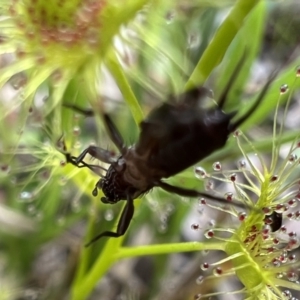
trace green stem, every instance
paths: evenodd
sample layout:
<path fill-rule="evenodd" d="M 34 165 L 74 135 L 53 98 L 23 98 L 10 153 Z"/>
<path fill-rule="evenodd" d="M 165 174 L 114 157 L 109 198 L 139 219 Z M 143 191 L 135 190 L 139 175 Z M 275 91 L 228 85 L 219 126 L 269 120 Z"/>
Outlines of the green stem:
<path fill-rule="evenodd" d="M 127 79 L 127 77 L 114 52 L 115 51 L 110 51 L 109 54 L 107 61 L 106 59 L 106 64 L 113 76 L 116 81 L 119 88 L 127 104 L 131 111 L 133 117 L 137 125 L 139 125 L 144 118 L 142 110 L 133 92 Z"/>
<path fill-rule="evenodd" d="M 194 242 L 187 242 L 185 243 L 176 243 L 152 245 L 133 247 L 124 247 L 120 249 L 118 253 L 114 256 L 116 260 L 119 259 L 129 257 L 133 257 L 151 255 L 169 254 L 174 253 L 191 252 L 195 251 L 210 250 L 218 250 L 225 251 L 225 243 L 223 242 L 206 243 Z"/>
<path fill-rule="evenodd" d="M 228 48 L 234 38 L 239 31 L 243 24 L 244 20 L 247 16 L 257 4 L 261 0 L 239 0 L 229 14 L 216 33 L 210 44 L 208 46 L 203 54 L 189 80 L 186 85 L 186 91 L 196 86 L 203 84 L 210 74 L 215 67 L 220 63 Z"/>
<path fill-rule="evenodd" d="M 90 271 L 83 277 L 81 282 L 76 282 L 77 284 L 73 286 L 71 298 L 73 300 L 85 300 L 91 292 L 100 278 L 102 278 L 115 261 L 112 250 L 114 249 L 118 249 L 124 238 L 112 239 L 111 237 L 105 245 L 104 250 L 93 265 Z M 88 250 L 82 250 L 85 251 L 90 251 Z"/>

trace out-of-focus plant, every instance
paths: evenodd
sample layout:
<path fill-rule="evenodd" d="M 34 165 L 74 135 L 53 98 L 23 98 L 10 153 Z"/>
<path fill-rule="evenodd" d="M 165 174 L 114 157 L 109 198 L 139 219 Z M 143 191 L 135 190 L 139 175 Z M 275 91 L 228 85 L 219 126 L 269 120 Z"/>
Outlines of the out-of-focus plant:
<path fill-rule="evenodd" d="M 294 256 L 290 252 L 299 247 L 295 233 L 287 233 L 285 226 L 273 233 L 269 226 L 272 220 L 267 216 L 275 212 L 297 218 L 297 212 L 289 212 L 298 201 L 297 174 L 297 133 L 284 132 L 281 127 L 277 130 L 278 103 L 291 98 L 299 83 L 295 71 L 297 61 L 283 67 L 257 111 L 243 126 L 243 130 L 262 122 L 269 113 L 275 113 L 273 134 L 268 136 L 262 141 L 256 140 L 251 143 L 242 135 L 236 134 L 235 141 L 230 140 L 226 147 L 213 156 L 210 162 L 228 158 L 244 156 L 238 171 L 222 171 L 221 163 L 213 166 L 220 176 L 200 171 L 204 178 L 219 180 L 232 186 L 235 198 L 254 208 L 246 213 L 222 208 L 222 212 L 233 215 L 235 226 L 225 227 L 218 225 L 204 234 L 208 238 L 218 238 L 217 242 L 190 242 L 170 243 L 178 240 L 181 223 L 190 208 L 171 195 L 167 196 L 156 191 L 149 194 L 150 205 L 136 203 L 140 208 L 130 230 L 130 240 L 139 234 L 139 228 L 149 221 L 149 206 L 164 220 L 149 234 L 155 236 L 156 245 L 125 247 L 124 237 L 117 239 L 103 239 L 89 248 L 83 248 L 84 241 L 76 240 L 58 239 L 67 229 L 75 229 L 82 219 L 88 220 L 87 232 L 82 240 L 88 241 L 98 232 L 114 226 L 120 205 L 105 210 L 99 199 L 90 196 L 98 176 L 88 170 L 66 165 L 63 152 L 79 153 L 91 139 L 90 131 L 99 136 L 101 146 L 105 147 L 108 140 L 101 121 L 101 111 L 106 110 L 117 111 L 117 125 L 128 139 L 136 138 L 136 126 L 147 112 L 171 93 L 176 94 L 197 85 L 203 85 L 208 78 L 216 83 L 216 95 L 221 92 L 241 56 L 246 54 L 245 62 L 233 89 L 228 107 L 236 107 L 241 100 L 242 90 L 262 43 L 266 16 L 269 10 L 266 1 L 243 0 L 224 2 L 228 10 L 224 18 L 220 13 L 220 1 L 151 1 L 139 0 L 117 1 L 93 0 L 71 1 L 14 0 L 1 2 L 0 36 L 2 56 L 0 78 L 1 92 L 1 120 L 0 127 L 1 179 L 0 214 L 1 230 L 3 294 L 8 299 L 16 299 L 21 295 L 38 299 L 88 299 L 97 284 L 118 260 L 128 257 L 209 250 L 221 250 L 226 254 L 226 258 L 214 263 L 214 278 L 222 279 L 233 274 L 245 285 L 242 290 L 230 293 L 241 293 L 251 299 L 275 299 L 288 297 L 290 292 L 281 292 L 280 287 L 299 290 L 297 267 Z M 152 279 L 152 294 L 142 295 L 141 299 L 153 299 L 168 268 L 166 257 L 156 259 L 157 269 Z M 68 256 L 61 250 L 55 259 L 60 267 L 60 276 L 56 277 L 42 264 L 44 244 L 46 260 L 52 258 L 47 248 L 68 250 Z M 62 104 L 75 104 L 83 108 L 91 107 L 96 113 L 96 123 L 91 125 Z M 188 171 L 173 180 L 179 184 L 203 186 Z M 269 151 L 273 156 L 269 165 L 259 153 L 259 165 L 253 164 L 250 152 Z M 118 98 L 115 90 L 120 91 L 129 114 L 120 111 L 121 102 L 112 100 L 107 93 L 112 85 L 114 89 L 113 97 Z M 280 161 L 280 145 L 288 141 L 293 141 L 288 154 Z M 159 205 L 154 197 L 164 199 L 170 208 L 163 214 L 154 208 Z M 278 90 L 282 83 L 287 83 L 293 91 L 288 94 L 285 90 Z M 196 299 L 208 297 L 217 293 L 197 292 Z M 43 291 L 28 289 L 32 282 Z M 233 264 L 226 271 L 220 266 L 229 262 Z M 208 270 L 209 264 L 202 261 L 201 270 Z M 250 99 L 240 113 L 252 105 Z M 174 200 L 179 208 L 174 211 L 171 207 Z M 198 277 L 198 283 L 211 280 Z M 244 182 L 239 182 L 239 175 L 244 175 Z M 197 229 L 203 225 L 193 224 L 192 228 Z M 62 139 L 67 149 L 60 148 Z M 74 235 L 83 235 L 78 229 Z M 97 132 L 89 128 L 94 124 Z M 103 300 L 110 297 L 102 294 Z"/>

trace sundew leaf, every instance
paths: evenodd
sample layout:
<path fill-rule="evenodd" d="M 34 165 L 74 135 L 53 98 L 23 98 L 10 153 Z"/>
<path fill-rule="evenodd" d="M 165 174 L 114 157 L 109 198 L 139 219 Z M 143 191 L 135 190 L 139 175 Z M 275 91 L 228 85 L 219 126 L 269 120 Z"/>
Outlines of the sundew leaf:
<path fill-rule="evenodd" d="M 278 74 L 271 84 L 269 89 L 259 105 L 259 109 L 256 110 L 254 114 L 250 117 L 241 125 L 241 129 L 244 131 L 248 128 L 253 124 L 259 125 L 265 118 L 266 120 L 266 116 L 270 115 L 275 108 L 276 104 L 280 97 L 280 101 L 281 105 L 285 103 L 288 98 L 288 92 L 284 95 L 280 96 L 280 92 L 280 88 L 283 84 L 287 84 L 290 90 L 296 89 L 300 87 L 300 80 L 296 76 L 296 66 L 300 63 L 299 59 L 290 64 L 283 72 Z M 243 109 L 240 110 L 239 114 L 242 115 L 247 111 L 255 99 L 259 94 L 259 93 L 247 100 L 248 103 L 244 105 Z M 280 72 L 278 69 L 275 73 Z"/>

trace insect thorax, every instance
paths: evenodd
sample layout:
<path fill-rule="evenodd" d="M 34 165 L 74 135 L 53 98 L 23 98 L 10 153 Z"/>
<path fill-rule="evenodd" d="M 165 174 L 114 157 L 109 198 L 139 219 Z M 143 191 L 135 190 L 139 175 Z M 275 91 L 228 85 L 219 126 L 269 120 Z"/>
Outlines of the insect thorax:
<path fill-rule="evenodd" d="M 111 164 L 105 176 L 106 177 L 101 178 L 97 187 L 101 188 L 105 196 L 100 199 L 104 203 L 109 203 L 114 204 L 121 200 L 128 200 L 128 198 L 134 199 L 138 197 L 143 191 L 138 188 L 132 180 L 131 176 L 128 176 L 130 167 L 126 163 L 124 159 L 121 156 L 116 163 Z"/>
<path fill-rule="evenodd" d="M 134 148 L 129 147 L 124 155 L 119 157 L 117 161 L 111 164 L 105 176 L 106 177 L 101 178 L 97 186 L 102 189 L 105 196 L 100 200 L 105 203 L 109 203 L 113 204 L 121 200 L 128 200 L 128 198 L 135 199 L 146 192 L 153 187 L 152 180 L 153 175 L 147 176 L 147 171 L 149 172 L 146 162 L 137 155 Z"/>

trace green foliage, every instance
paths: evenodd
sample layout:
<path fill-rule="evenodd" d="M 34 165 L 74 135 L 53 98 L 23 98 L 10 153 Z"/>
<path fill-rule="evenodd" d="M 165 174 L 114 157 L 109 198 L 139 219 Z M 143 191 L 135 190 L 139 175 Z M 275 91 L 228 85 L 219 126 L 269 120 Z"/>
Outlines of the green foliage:
<path fill-rule="evenodd" d="M 107 207 L 91 194 L 100 176 L 85 168 L 76 168 L 72 165 L 66 165 L 64 151 L 76 156 L 94 139 L 103 148 L 112 148 L 101 119 L 101 111 L 109 110 L 129 145 L 138 134 L 138 125 L 152 108 L 167 99 L 168 95 L 180 93 L 198 85 L 212 85 L 216 100 L 222 92 L 241 57 L 245 58 L 225 109 L 229 111 L 237 109 L 239 117 L 249 109 L 257 96 L 249 87 L 250 98 L 244 101 L 246 88 L 252 66 L 256 63 L 266 43 L 266 27 L 273 23 L 270 14 L 281 4 L 250 0 L 224 1 L 224 7 L 219 7 L 219 1 L 161 1 L 130 1 L 122 8 L 120 3 L 109 4 L 100 15 L 101 43 L 85 52 L 86 44 L 68 48 L 45 45 L 45 63 L 37 64 L 34 49 L 30 48 L 31 53 L 23 58 L 18 57 L 17 49 L 10 44 L 2 49 L 2 54 L 15 52 L 17 58 L 14 63 L 5 67 L 0 79 L 3 88 L 14 85 L 14 79 L 21 80 L 23 75 L 28 82 L 8 106 L 3 99 L 0 105 L 3 113 L 0 124 L 1 201 L 0 212 L 8 217 L 1 219 L 1 255 L 5 271 L 8 267 L 13 276 L 5 283 L 11 290 L 11 294 L 2 299 L 16 299 L 29 286 L 31 277 L 37 280 L 38 274 L 43 273 L 43 266 L 39 264 L 40 272 L 34 272 L 33 266 L 43 248 L 64 246 L 69 252 L 69 258 L 63 262 L 61 280 L 52 291 L 46 285 L 40 299 L 62 299 L 81 300 L 90 298 L 97 285 L 114 266 L 124 259 L 150 255 L 157 267 L 149 280 L 150 287 L 142 299 L 152 299 L 160 293 L 160 281 L 172 270 L 169 259 L 173 253 L 198 252 L 205 250 L 227 250 L 223 242 L 185 242 L 181 241 L 182 223 L 191 211 L 192 201 L 187 202 L 174 195 L 169 195 L 156 189 L 141 199 L 135 200 L 135 217 L 126 236 L 116 239 L 102 239 L 86 249 L 83 245 L 100 232 L 115 229 L 123 203 Z M 270 118 L 277 105 L 281 83 L 287 83 L 294 92 L 300 84 L 295 78 L 295 68 L 300 62 L 299 57 L 277 62 L 276 67 L 280 72 L 272 83 L 259 108 L 242 126 L 242 130 L 249 130 Z M 231 138 L 226 146 L 201 162 L 201 166 L 209 169 L 214 161 L 231 162 L 242 155 Z M 265 153 L 271 153 L 274 139 L 267 126 L 266 135 L 243 148 L 248 153 L 255 149 Z M 169 181 L 182 186 L 203 189 L 203 183 L 196 179 L 190 168 Z M 77 115 L 62 104 L 74 104 L 83 108 L 92 108 L 96 113 L 95 122 Z M 122 101 L 112 100 L 106 95 L 107 89 L 106 83 L 121 93 Z M 286 130 L 280 137 L 281 144 L 295 140 L 299 133 Z M 147 245 L 135 245 L 135 236 L 143 235 L 145 231 Z M 69 243 L 66 238 L 73 229 L 76 237 Z M 3 22 L 4 34 L 8 34 L 10 23 Z M 107 81 L 103 68 L 109 73 L 114 85 Z M 116 36 L 121 47 L 113 46 Z M 294 49 L 293 44 L 287 51 L 291 53 Z M 282 97 L 283 105 L 289 97 Z M 47 101 L 41 101 L 41 96 L 47 97 Z M 187 300 L 190 295 L 188 290 L 185 295 Z M 282 42 L 278 39 L 273 47 Z M 61 146 L 64 140 L 66 150 Z"/>

